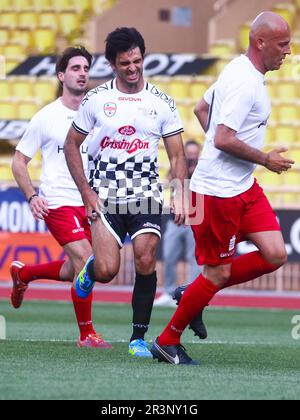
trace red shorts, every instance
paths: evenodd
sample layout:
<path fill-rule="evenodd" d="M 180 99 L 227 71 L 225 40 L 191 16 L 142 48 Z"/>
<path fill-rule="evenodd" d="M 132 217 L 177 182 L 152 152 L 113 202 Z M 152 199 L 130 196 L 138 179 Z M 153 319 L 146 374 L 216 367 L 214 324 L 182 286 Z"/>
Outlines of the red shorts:
<path fill-rule="evenodd" d="M 251 233 L 270 231 L 281 231 L 276 215 L 262 189 L 256 181 L 254 185 L 247 191 L 237 196 L 230 198 L 222 198 L 204 195 L 204 220 L 202 224 L 192 226 L 193 231 L 196 244 L 196 259 L 199 265 L 209 265 L 214 266 L 228 264 L 232 263 L 236 250 L 236 244 L 245 240 L 247 235 Z"/>
<path fill-rule="evenodd" d="M 50 209 L 49 214 L 45 219 L 46 224 L 49 230 L 53 236 L 61 246 L 63 246 L 69 243 L 86 239 L 91 243 L 91 233 L 90 228 L 86 214 L 85 207 L 79 207 L 65 206 L 55 209 Z"/>

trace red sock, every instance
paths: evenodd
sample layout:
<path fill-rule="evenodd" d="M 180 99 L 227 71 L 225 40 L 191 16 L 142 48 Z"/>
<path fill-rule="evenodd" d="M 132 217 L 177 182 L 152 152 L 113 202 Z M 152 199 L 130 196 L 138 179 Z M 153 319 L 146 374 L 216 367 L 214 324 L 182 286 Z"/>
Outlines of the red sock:
<path fill-rule="evenodd" d="M 234 260 L 232 266 L 231 276 L 228 283 L 223 287 L 225 288 L 244 283 L 262 276 L 262 275 L 270 273 L 276 270 L 278 267 L 272 265 L 264 259 L 259 251 L 256 251 L 239 257 Z"/>
<path fill-rule="evenodd" d="M 95 334 L 95 331 L 93 327 L 92 320 L 92 299 L 93 293 L 90 293 L 88 297 L 84 299 L 77 296 L 76 290 L 72 287 L 71 291 L 72 299 L 77 320 L 78 325 L 80 332 L 80 340 L 84 340 L 89 334 Z"/>
<path fill-rule="evenodd" d="M 61 269 L 65 261 L 55 261 L 50 263 L 37 265 L 26 265 L 19 271 L 19 276 L 22 282 L 27 283 L 35 280 L 42 279 L 48 279 L 52 280 L 61 281 L 60 274 Z"/>
<path fill-rule="evenodd" d="M 180 338 L 184 330 L 190 322 L 211 300 L 220 289 L 207 279 L 201 274 L 186 290 L 181 299 L 178 308 L 164 331 L 158 338 L 158 343 L 161 345 L 176 345 L 180 343 Z"/>

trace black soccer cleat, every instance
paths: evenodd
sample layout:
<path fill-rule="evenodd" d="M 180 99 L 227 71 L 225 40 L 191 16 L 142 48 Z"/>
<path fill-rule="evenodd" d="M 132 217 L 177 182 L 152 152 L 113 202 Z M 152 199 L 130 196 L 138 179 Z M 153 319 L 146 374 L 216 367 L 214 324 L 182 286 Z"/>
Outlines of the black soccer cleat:
<path fill-rule="evenodd" d="M 178 364 L 193 365 L 199 365 L 200 362 L 193 360 L 189 357 L 185 351 L 184 347 L 180 343 L 179 345 L 161 346 L 158 343 L 158 338 L 153 343 L 152 348 L 151 346 L 150 352 L 152 353 L 153 359 L 158 359 L 158 362 L 163 362 L 169 364 L 180 365 Z"/>
<path fill-rule="evenodd" d="M 208 336 L 206 327 L 203 321 L 203 310 L 190 322 L 189 326 L 189 330 L 190 329 L 194 332 L 195 336 L 198 336 L 201 340 L 205 340 Z M 173 299 L 176 301 L 177 305 L 178 305 L 184 293 L 188 286 L 181 286 L 177 288 L 176 288 L 173 294 Z"/>

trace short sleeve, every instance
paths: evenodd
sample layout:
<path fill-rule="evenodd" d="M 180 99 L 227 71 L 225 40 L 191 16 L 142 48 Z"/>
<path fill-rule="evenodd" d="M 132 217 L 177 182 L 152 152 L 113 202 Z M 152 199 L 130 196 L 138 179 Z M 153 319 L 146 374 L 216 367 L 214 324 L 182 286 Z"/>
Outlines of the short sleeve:
<path fill-rule="evenodd" d="M 96 122 L 95 113 L 95 106 L 93 106 L 94 102 L 93 98 L 86 96 L 83 100 L 80 106 L 77 114 L 72 124 L 73 128 L 78 132 L 84 135 L 88 135 L 92 130 L 94 127 Z"/>
<path fill-rule="evenodd" d="M 170 137 L 183 132 L 183 127 L 178 111 L 175 107 L 172 109 L 168 106 L 165 111 L 164 117 L 162 121 L 162 137 L 165 138 Z"/>
<path fill-rule="evenodd" d="M 43 142 L 43 129 L 46 123 L 43 118 L 40 112 L 33 117 L 28 126 L 23 136 L 17 145 L 16 150 L 20 152 L 24 155 L 32 159 L 34 156 L 42 146 Z"/>
<path fill-rule="evenodd" d="M 217 124 L 223 124 L 232 129 L 238 132 L 247 118 L 255 102 L 255 88 L 250 81 L 247 82 L 238 80 L 236 84 L 232 83 L 230 86 L 226 87 L 223 97 L 221 106 L 219 120 L 218 118 Z"/>
<path fill-rule="evenodd" d="M 216 83 L 215 83 L 209 87 L 206 91 L 203 97 L 204 101 L 209 105 L 211 105 L 213 96 L 213 93 L 215 89 L 216 85 Z"/>

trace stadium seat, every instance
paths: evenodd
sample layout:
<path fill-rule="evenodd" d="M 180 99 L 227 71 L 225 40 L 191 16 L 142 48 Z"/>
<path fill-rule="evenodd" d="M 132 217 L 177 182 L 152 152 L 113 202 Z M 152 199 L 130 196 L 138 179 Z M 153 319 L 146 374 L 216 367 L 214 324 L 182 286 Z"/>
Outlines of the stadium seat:
<path fill-rule="evenodd" d="M 188 81 L 186 78 L 175 77 L 171 78 L 168 84 L 168 91 L 169 95 L 177 101 L 180 100 L 184 100 L 188 99 L 188 90 L 189 86 L 188 85 Z"/>
<path fill-rule="evenodd" d="M 18 66 L 20 61 L 16 58 L 9 58 L 5 60 L 6 75 L 7 74 L 8 74 Z"/>
<path fill-rule="evenodd" d="M 98 14 L 102 13 L 106 10 L 114 6 L 116 2 L 116 0 L 92 0 L 93 5 L 93 9 L 96 14 Z"/>
<path fill-rule="evenodd" d="M 39 181 L 41 177 L 41 167 L 36 165 L 31 162 L 30 163 L 28 166 L 28 170 L 30 177 L 33 181 Z"/>
<path fill-rule="evenodd" d="M 11 93 L 13 98 L 21 100 L 26 99 L 24 100 L 32 99 L 33 97 L 33 84 L 35 79 L 34 78 L 26 77 L 10 77 L 9 79 L 9 83 L 11 86 Z"/>
<path fill-rule="evenodd" d="M 286 78 L 296 78 L 299 73 L 299 70 L 297 74 L 297 70 L 295 62 L 295 57 L 288 57 L 284 62 L 283 64 L 277 72 L 277 76 L 281 79 Z"/>
<path fill-rule="evenodd" d="M 9 41 L 10 37 L 10 31 L 9 27 L 0 27 L 0 45 L 4 45 Z"/>
<path fill-rule="evenodd" d="M 291 80 L 289 81 L 282 81 L 278 83 L 277 90 L 277 96 L 279 100 L 286 101 L 295 100 L 299 99 L 299 82 Z"/>
<path fill-rule="evenodd" d="M 208 88 L 213 84 L 214 80 L 213 78 L 209 77 L 198 77 L 193 79 L 189 86 L 189 91 L 188 95 L 189 99 L 195 102 L 197 102 L 201 99 Z"/>
<path fill-rule="evenodd" d="M 14 42 L 10 42 L 12 43 L 7 43 L 3 48 L 3 52 L 5 57 L 8 58 L 14 58 L 19 57 L 20 61 L 25 55 L 25 51 L 24 46 L 20 43 Z"/>
<path fill-rule="evenodd" d="M 82 0 L 79 2 L 73 1 L 73 8 L 76 8 L 81 12 L 89 11 L 90 13 L 93 9 L 93 1 L 91 0 Z"/>
<path fill-rule="evenodd" d="M 182 102 L 177 102 L 176 106 L 179 113 L 180 117 L 183 122 L 183 125 L 185 125 L 189 119 L 190 118 L 189 111 L 188 102 L 186 101 L 180 101 Z"/>
<path fill-rule="evenodd" d="M 248 49 L 249 43 L 250 23 L 248 22 L 244 24 L 243 24 L 240 29 L 239 31 L 238 40 L 238 47 L 239 51 L 243 53 Z"/>
<path fill-rule="evenodd" d="M 1 0 L 0 10 L 1 14 L 3 11 L 11 11 L 13 7 L 13 0 Z"/>
<path fill-rule="evenodd" d="M 53 53 L 56 49 L 56 33 L 54 29 L 50 27 L 37 27 L 33 33 L 33 47 L 36 52 L 42 54 Z"/>
<path fill-rule="evenodd" d="M 38 26 L 47 28 L 51 27 L 53 30 L 58 31 L 59 27 L 59 17 L 58 19 L 59 14 L 56 13 L 55 10 L 51 10 L 47 11 L 42 11 L 39 13 Z"/>
<path fill-rule="evenodd" d="M 256 173 L 256 176 L 260 184 L 265 187 L 266 186 L 272 186 L 274 187 L 282 185 L 282 178 L 278 175 L 268 170 L 264 170 Z"/>
<path fill-rule="evenodd" d="M 44 10 L 42 11 L 52 10 L 53 8 L 52 1 L 50 0 L 32 0 L 32 2 L 33 6 L 36 11 L 39 11 Z"/>
<path fill-rule="evenodd" d="M 275 142 L 274 129 L 273 124 L 268 124 L 265 135 L 264 141 L 266 146 L 270 146 L 274 144 Z"/>
<path fill-rule="evenodd" d="M 270 78 L 267 82 L 266 86 L 268 91 L 269 96 L 271 100 L 276 99 L 277 99 L 277 82 L 273 82 L 275 81 L 271 79 Z"/>
<path fill-rule="evenodd" d="M 292 56 L 294 57 L 295 55 L 299 55 L 300 53 L 300 39 L 296 37 L 293 37 L 292 39 L 291 46 Z"/>
<path fill-rule="evenodd" d="M 6 164 L 0 163 L 0 181 L 13 181 L 14 179 L 11 168 L 11 166 L 10 164 Z"/>
<path fill-rule="evenodd" d="M 56 98 L 57 84 L 57 83 L 56 79 L 50 79 L 46 77 L 38 77 L 33 85 L 33 93 L 35 98 L 39 100 L 44 104 L 46 104 L 52 101 Z"/>
<path fill-rule="evenodd" d="M 58 12 L 63 11 L 70 10 L 74 10 L 74 3 L 76 3 L 72 0 L 51 0 L 51 4 L 53 9 Z M 81 3 L 81 0 L 80 2 L 77 3 Z"/>
<path fill-rule="evenodd" d="M 300 150 L 299 145 L 297 149 L 291 148 L 287 154 L 288 158 L 295 161 L 295 163 L 299 168 L 300 166 Z M 300 187 L 300 182 L 299 185 Z"/>
<path fill-rule="evenodd" d="M 286 4 L 281 3 L 274 6 L 273 5 L 272 11 L 273 11 L 283 17 L 288 23 L 291 28 L 293 28 L 294 24 L 295 12 L 295 6 L 291 3 L 284 3 Z"/>
<path fill-rule="evenodd" d="M 291 171 L 286 172 L 283 176 L 283 184 L 290 187 L 299 187 L 300 185 L 300 172 L 291 170 Z"/>
<path fill-rule="evenodd" d="M 197 118 L 193 115 L 192 117 L 187 123 L 184 127 L 186 138 L 192 138 L 196 140 L 200 143 L 203 143 L 205 135 L 199 122 Z"/>
<path fill-rule="evenodd" d="M 10 99 L 12 94 L 11 91 L 11 86 L 8 82 L 7 80 L 0 79 L 0 100 L 6 100 Z M 0 118 L 1 120 L 1 115 Z"/>
<path fill-rule="evenodd" d="M 296 127 L 292 124 L 288 123 L 286 124 L 282 123 L 284 124 L 276 124 L 273 131 L 274 131 L 274 138 L 276 143 L 285 146 L 293 145 L 296 142 L 297 138 L 297 131 Z"/>
<path fill-rule="evenodd" d="M 216 57 L 221 57 L 219 58 L 225 57 L 225 58 L 235 53 L 235 41 L 233 40 L 218 40 L 209 46 L 209 54 Z"/>
<path fill-rule="evenodd" d="M 278 106 L 278 121 L 284 123 L 299 122 L 300 112 L 299 106 L 298 102 L 291 102 L 289 103 L 283 103 Z"/>
<path fill-rule="evenodd" d="M 19 42 L 25 49 L 26 50 L 31 49 L 33 45 L 33 36 L 34 32 L 28 27 L 28 28 L 23 27 L 19 27 L 19 28 L 12 30 L 11 31 L 11 42 Z"/>
<path fill-rule="evenodd" d="M 4 11 L 0 13 L 0 27 L 5 27 L 14 28 L 18 26 L 18 13 L 17 13 L 13 11 Z"/>
<path fill-rule="evenodd" d="M 58 16 L 59 27 L 60 33 L 61 33 L 65 36 L 75 35 L 78 36 L 80 32 L 81 23 L 80 19 L 80 15 L 74 10 L 72 12 L 68 11 L 64 11 L 59 13 Z"/>
<path fill-rule="evenodd" d="M 40 109 L 40 105 L 39 102 L 31 100 L 25 101 L 26 100 L 22 101 L 18 101 L 17 111 L 17 115 L 18 119 L 23 120 L 30 120 L 34 115 Z"/>
<path fill-rule="evenodd" d="M 19 12 L 19 27 L 22 27 L 34 29 L 38 26 L 39 22 L 39 17 L 38 13 L 34 10 L 27 10 L 29 11 L 25 11 Z"/>
<path fill-rule="evenodd" d="M 22 11 L 31 10 L 32 8 L 32 0 L 13 0 L 14 4 L 14 7 L 17 9 L 15 10 Z"/>
<path fill-rule="evenodd" d="M 8 100 L 0 100 L 0 115 L 2 120 L 13 120 L 18 118 L 16 103 L 14 101 Z"/>

